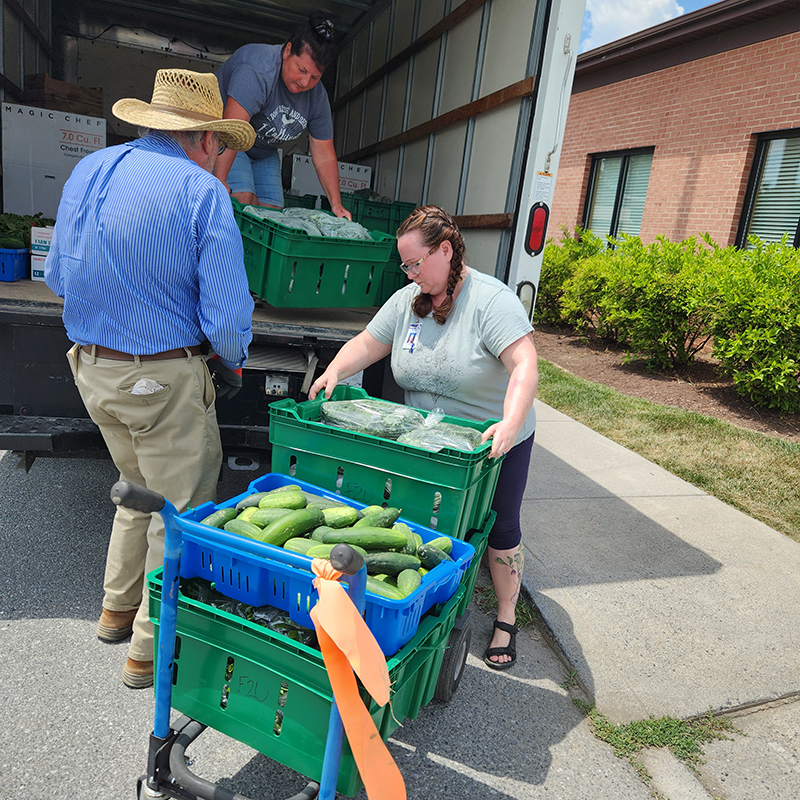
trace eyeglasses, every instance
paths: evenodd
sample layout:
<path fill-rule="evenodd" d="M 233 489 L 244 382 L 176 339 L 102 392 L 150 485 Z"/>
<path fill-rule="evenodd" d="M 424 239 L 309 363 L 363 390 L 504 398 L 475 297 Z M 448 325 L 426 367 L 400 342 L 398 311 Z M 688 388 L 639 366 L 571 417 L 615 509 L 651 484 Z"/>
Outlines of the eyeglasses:
<path fill-rule="evenodd" d="M 223 143 L 220 143 L 218 149 L 218 156 L 223 154 L 227 149 L 227 145 Z"/>
<path fill-rule="evenodd" d="M 400 269 L 407 275 L 412 276 L 416 276 L 420 274 L 420 266 L 425 259 L 438 249 L 439 245 L 436 245 L 427 252 L 426 255 L 421 258 L 417 261 L 410 264 L 400 263 Z"/>

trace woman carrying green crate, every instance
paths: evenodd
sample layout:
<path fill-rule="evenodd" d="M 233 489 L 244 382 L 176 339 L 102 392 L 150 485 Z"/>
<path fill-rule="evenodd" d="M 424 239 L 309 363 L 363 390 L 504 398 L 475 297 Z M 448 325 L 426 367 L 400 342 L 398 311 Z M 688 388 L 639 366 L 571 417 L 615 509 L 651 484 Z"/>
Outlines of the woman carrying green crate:
<path fill-rule="evenodd" d="M 316 13 L 284 45 L 248 44 L 236 50 L 216 73 L 224 104 L 224 118 L 245 120 L 256 130 L 255 144 L 247 153 L 221 152 L 216 163 L 215 174 L 225 185 L 234 198 L 245 204 L 284 207 L 278 148 L 308 131 L 311 159 L 335 216 L 352 218 L 341 203 L 338 162 L 333 143 L 333 126 L 328 95 L 320 80 L 325 69 L 335 60 L 334 26 L 324 15 Z"/>
<path fill-rule="evenodd" d="M 535 427 L 534 397 L 538 386 L 538 364 L 528 314 L 512 290 L 503 283 L 466 265 L 464 240 L 452 217 L 440 207 L 426 206 L 413 211 L 397 231 L 401 268 L 414 282 L 396 292 L 369 323 L 367 329 L 344 345 L 326 370 L 313 384 L 308 395 L 313 400 L 321 390 L 329 398 L 337 383 L 389 355 L 395 380 L 405 391 L 405 404 L 427 410 L 442 408 L 446 414 L 479 421 L 493 418 L 501 420 L 485 430 L 482 441 L 492 440 L 490 458 L 504 457 L 492 506 L 498 517 L 488 539 L 490 571 L 498 600 L 498 614 L 484 660 L 492 669 L 506 669 L 516 662 L 516 604 L 520 593 L 523 556 L 521 545 L 520 509 L 527 478 Z"/>

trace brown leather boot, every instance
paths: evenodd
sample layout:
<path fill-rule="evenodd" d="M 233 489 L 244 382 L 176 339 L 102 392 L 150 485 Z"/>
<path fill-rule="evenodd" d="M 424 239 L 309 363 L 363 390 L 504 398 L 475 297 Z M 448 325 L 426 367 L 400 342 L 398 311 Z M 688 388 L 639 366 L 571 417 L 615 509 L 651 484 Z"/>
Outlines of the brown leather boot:
<path fill-rule="evenodd" d="M 145 688 L 152 686 L 154 682 L 154 661 L 143 661 L 135 660 L 129 657 L 122 672 L 122 681 L 127 686 L 134 689 Z"/>
<path fill-rule="evenodd" d="M 132 634 L 132 625 L 138 609 L 123 612 L 113 611 L 104 608 L 97 626 L 97 635 L 100 640 L 107 642 L 117 642 L 123 640 Z"/>

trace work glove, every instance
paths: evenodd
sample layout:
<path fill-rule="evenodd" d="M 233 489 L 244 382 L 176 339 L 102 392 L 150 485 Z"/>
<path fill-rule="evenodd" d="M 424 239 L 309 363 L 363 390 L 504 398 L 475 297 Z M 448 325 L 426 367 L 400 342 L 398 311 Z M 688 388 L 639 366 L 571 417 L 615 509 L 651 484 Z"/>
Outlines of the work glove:
<path fill-rule="evenodd" d="M 207 364 L 212 377 L 218 399 L 224 398 L 231 399 L 242 387 L 242 368 L 235 369 L 231 369 L 227 367 L 221 362 L 215 353 L 208 359 Z"/>

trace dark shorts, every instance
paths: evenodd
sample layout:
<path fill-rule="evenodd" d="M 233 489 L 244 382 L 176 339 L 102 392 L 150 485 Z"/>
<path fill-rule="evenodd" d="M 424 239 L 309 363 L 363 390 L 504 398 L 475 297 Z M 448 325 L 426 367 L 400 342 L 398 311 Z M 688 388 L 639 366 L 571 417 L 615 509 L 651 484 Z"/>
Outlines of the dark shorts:
<path fill-rule="evenodd" d="M 521 540 L 520 509 L 527 481 L 532 448 L 535 432 L 529 438 L 516 445 L 508 452 L 503 461 L 492 506 L 497 515 L 495 523 L 488 537 L 488 547 L 499 550 L 508 550 L 517 547 Z"/>

